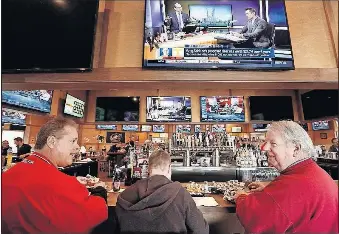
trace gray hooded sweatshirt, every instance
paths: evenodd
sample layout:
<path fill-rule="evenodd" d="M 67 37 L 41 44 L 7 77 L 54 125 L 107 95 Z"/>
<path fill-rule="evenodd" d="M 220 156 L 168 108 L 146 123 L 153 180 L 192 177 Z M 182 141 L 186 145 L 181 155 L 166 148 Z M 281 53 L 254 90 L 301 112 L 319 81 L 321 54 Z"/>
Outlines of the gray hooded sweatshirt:
<path fill-rule="evenodd" d="M 116 213 L 118 218 L 121 234 L 134 233 L 142 234 L 169 233 L 180 233 L 209 234 L 209 227 L 202 214 L 198 209 L 194 201 L 188 192 L 177 182 L 173 182 L 164 176 L 160 175 L 155 175 L 145 179 L 141 180 L 128 188 L 122 193 L 118 197 L 116 208 Z"/>

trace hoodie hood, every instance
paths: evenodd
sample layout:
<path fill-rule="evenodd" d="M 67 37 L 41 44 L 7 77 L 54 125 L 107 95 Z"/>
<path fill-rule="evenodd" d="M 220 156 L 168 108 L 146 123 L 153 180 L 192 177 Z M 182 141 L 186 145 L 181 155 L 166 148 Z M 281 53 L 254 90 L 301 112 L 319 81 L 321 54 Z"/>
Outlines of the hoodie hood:
<path fill-rule="evenodd" d="M 141 217 L 148 220 L 152 220 L 156 218 L 164 212 L 170 206 L 182 187 L 180 183 L 170 181 L 167 177 L 160 175 L 155 175 L 146 179 L 140 180 L 120 194 L 117 201 L 117 207 L 126 211 L 131 215 Z"/>

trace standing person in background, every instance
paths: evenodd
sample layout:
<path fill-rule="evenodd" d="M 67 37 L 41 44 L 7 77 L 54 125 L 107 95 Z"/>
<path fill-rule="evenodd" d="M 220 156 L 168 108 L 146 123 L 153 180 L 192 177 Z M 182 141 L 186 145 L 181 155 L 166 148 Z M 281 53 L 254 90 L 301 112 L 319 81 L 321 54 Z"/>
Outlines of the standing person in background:
<path fill-rule="evenodd" d="M 235 197 L 236 201 L 236 212 L 240 221 L 248 233 L 338 233 L 338 186 L 329 175 L 314 162 L 311 157 L 314 153 L 314 145 L 308 134 L 299 124 L 292 121 L 281 121 L 272 123 L 268 130 L 262 150 L 267 152 L 269 165 L 274 167 L 281 173 L 278 177 L 265 187 L 261 183 L 255 182 L 249 185 L 249 189 L 254 189 L 249 193 L 242 191 L 238 191 Z"/>
<path fill-rule="evenodd" d="M 26 144 L 23 143 L 23 139 L 21 137 L 17 137 L 14 139 L 14 143 L 17 147 L 17 156 L 21 158 L 22 159 L 30 155 L 32 147 L 30 145 Z"/>
<path fill-rule="evenodd" d="M 77 178 L 65 174 L 59 171 L 57 167 L 65 167 L 72 164 L 72 153 L 78 152 L 79 148 L 77 143 L 78 135 L 76 125 L 74 121 L 62 118 L 56 118 L 51 120 L 42 126 L 37 136 L 35 147 L 35 152 L 23 160 L 23 161 L 2 174 L 2 198 L 4 202 L 2 204 L 2 233 L 83 233 L 88 232 L 97 225 L 106 220 L 108 216 L 108 212 L 105 200 L 101 197 L 103 190 L 96 189 L 98 193 L 93 192 L 90 194 L 86 187 L 78 182 Z"/>
<path fill-rule="evenodd" d="M 189 17 L 187 13 L 182 12 L 182 7 L 179 3 L 175 3 L 174 8 L 175 12 L 171 12 L 167 15 L 170 17 L 170 31 L 173 32 L 177 33 L 182 31 L 182 30 L 185 26 L 185 25 L 189 23 Z"/>
<path fill-rule="evenodd" d="M 7 140 L 3 140 L 5 141 L 2 141 L 2 151 L 1 155 L 3 156 L 7 156 L 7 152 L 9 148 L 10 148 L 9 143 Z"/>
<path fill-rule="evenodd" d="M 149 159 L 149 178 L 140 180 L 128 188 L 118 196 L 116 211 L 119 222 L 121 233 L 182 233 L 205 234 L 209 234 L 209 227 L 202 214 L 198 209 L 194 201 L 186 189 L 182 187 L 180 183 L 171 181 L 171 162 L 170 155 L 166 152 L 162 150 L 157 150 L 152 153 Z"/>
<path fill-rule="evenodd" d="M 334 138 L 331 140 L 332 144 L 330 148 L 329 147 L 329 152 L 339 152 L 338 143 L 338 139 L 336 138 Z"/>

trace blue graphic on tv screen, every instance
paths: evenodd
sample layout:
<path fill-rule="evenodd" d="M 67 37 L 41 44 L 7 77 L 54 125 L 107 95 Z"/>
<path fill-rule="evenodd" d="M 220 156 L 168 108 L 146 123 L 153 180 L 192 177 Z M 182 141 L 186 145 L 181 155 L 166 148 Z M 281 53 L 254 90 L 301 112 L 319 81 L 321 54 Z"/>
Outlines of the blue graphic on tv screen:
<path fill-rule="evenodd" d="M 201 105 L 201 121 L 230 122 L 244 122 L 245 120 L 243 97 L 236 97 L 218 96 L 213 97 L 200 97 Z"/>
<path fill-rule="evenodd" d="M 231 5 L 189 5 L 189 10 L 190 16 L 193 20 L 194 19 L 200 23 L 200 26 L 228 26 L 229 21 L 232 21 L 232 9 Z"/>
<path fill-rule="evenodd" d="M 52 90 L 18 90 L 14 91 L 2 91 L 2 102 L 8 104 L 21 107 L 35 110 L 48 113 L 50 112 L 52 99 Z"/>
<path fill-rule="evenodd" d="M 268 9 L 269 23 L 272 23 L 276 25 L 276 26 L 287 27 L 287 21 L 285 12 L 284 1 L 282 0 L 276 0 L 272 1 L 268 1 Z"/>
<path fill-rule="evenodd" d="M 125 131 L 138 131 L 139 130 L 139 126 L 137 125 L 123 125 L 122 129 Z"/>
<path fill-rule="evenodd" d="M 321 130 L 327 130 L 329 129 L 329 125 L 328 121 L 318 121 L 316 122 L 312 122 L 312 128 L 314 131 Z"/>
<path fill-rule="evenodd" d="M 1 119 L 2 123 L 7 123 L 19 125 L 26 125 L 26 115 L 20 112 L 13 110 L 2 109 L 2 115 Z"/>
<path fill-rule="evenodd" d="M 97 129 L 104 130 L 116 130 L 117 128 L 117 126 L 115 125 L 97 125 Z"/>
<path fill-rule="evenodd" d="M 160 48 L 160 56 L 164 57 L 168 57 L 172 56 L 172 48 Z"/>
<path fill-rule="evenodd" d="M 153 125 L 153 132 L 160 133 L 161 133 L 165 132 L 165 125 Z"/>

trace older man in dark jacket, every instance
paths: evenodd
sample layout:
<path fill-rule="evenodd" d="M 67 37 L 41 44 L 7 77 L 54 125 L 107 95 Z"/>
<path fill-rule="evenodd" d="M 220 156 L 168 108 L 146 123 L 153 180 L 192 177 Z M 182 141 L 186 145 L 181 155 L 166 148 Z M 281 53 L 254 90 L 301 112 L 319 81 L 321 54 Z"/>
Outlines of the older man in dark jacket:
<path fill-rule="evenodd" d="M 118 198 L 116 209 L 117 216 L 119 221 L 121 233 L 143 233 L 147 234 L 158 233 L 184 233 L 205 234 L 209 233 L 209 228 L 207 223 L 204 219 L 202 213 L 198 210 L 194 201 L 188 192 L 177 182 L 170 181 L 171 176 L 170 155 L 162 150 L 153 152 L 149 159 L 149 169 L 150 177 L 139 181 L 135 184 L 125 190 Z"/>

